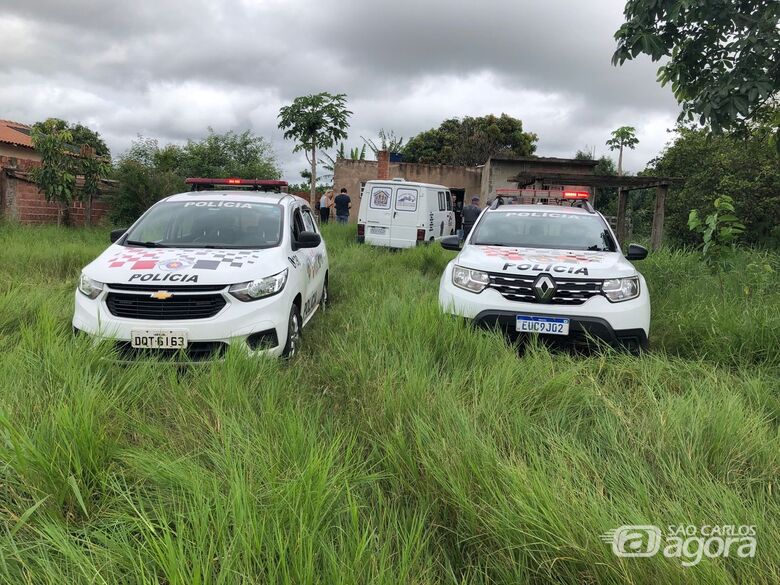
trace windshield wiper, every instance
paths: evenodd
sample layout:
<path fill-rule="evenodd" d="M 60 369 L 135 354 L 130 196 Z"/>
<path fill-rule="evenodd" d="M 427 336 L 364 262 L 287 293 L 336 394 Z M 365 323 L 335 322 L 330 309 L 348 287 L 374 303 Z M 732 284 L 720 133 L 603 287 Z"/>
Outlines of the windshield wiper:
<path fill-rule="evenodd" d="M 151 241 L 144 241 L 146 242 L 131 240 L 126 240 L 123 244 L 129 245 L 150 248 L 160 248 L 169 247 L 169 246 L 155 242 Z"/>

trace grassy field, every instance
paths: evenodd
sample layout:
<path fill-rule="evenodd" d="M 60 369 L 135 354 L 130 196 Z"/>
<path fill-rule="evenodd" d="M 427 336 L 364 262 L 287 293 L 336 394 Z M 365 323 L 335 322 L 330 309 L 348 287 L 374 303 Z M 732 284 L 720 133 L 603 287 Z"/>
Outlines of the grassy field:
<path fill-rule="evenodd" d="M 611 354 L 576 357 L 531 346 L 521 357 L 496 334 L 476 331 L 437 312 L 438 277 L 451 255 L 436 246 L 395 253 L 354 245 L 352 229 L 332 225 L 325 233 L 331 256 L 331 308 L 307 327 L 303 354 L 288 364 L 230 354 L 224 363 L 180 369 L 165 363 L 110 364 L 108 347 L 95 348 L 69 334 L 73 292 L 80 269 L 107 245 L 105 230 L 24 229 L 0 224 L 0 581 L 6 583 L 308 584 L 623 583 L 779 583 L 780 577 L 780 256 L 742 251 L 735 270 L 720 283 L 689 253 L 660 251 L 641 263 L 653 297 L 652 351 L 641 358 Z M 706 558 L 689 569 L 666 557 L 620 559 L 598 535 L 624 524 L 688 525 L 755 524 L 758 547 L 754 558 Z M 749 266 L 760 260 L 775 267 L 766 277 Z"/>

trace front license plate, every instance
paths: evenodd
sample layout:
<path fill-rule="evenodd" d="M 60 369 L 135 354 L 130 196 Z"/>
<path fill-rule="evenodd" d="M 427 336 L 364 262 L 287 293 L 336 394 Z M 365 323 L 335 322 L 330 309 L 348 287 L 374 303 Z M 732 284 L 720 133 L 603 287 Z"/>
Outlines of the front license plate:
<path fill-rule="evenodd" d="M 384 227 L 370 227 L 370 233 L 376 235 L 385 235 L 388 228 Z"/>
<path fill-rule="evenodd" d="M 133 348 L 154 349 L 182 349 L 187 347 L 188 341 L 186 332 L 182 331 L 160 330 L 131 330 L 131 345 Z"/>
<path fill-rule="evenodd" d="M 516 331 L 526 333 L 536 333 L 556 335 L 569 335 L 569 319 L 565 318 L 542 317 L 536 316 L 516 315 Z"/>

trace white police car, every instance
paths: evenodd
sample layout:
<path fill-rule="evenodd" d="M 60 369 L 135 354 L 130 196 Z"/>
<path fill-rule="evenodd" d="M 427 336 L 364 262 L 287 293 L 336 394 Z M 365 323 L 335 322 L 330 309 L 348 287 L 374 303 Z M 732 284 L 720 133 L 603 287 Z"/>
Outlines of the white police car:
<path fill-rule="evenodd" d="M 186 355 L 193 360 L 219 356 L 231 343 L 252 352 L 291 358 L 299 348 L 302 329 L 328 298 L 328 255 L 306 200 L 281 192 L 225 190 L 207 190 L 172 195 L 153 205 L 128 229 L 111 232 L 112 245 L 83 269 L 75 297 L 74 330 L 98 337 L 114 339 L 120 352 Z M 287 183 L 276 181 L 190 179 L 186 182 L 200 186 L 247 185 L 255 189 L 277 188 Z"/>
<path fill-rule="evenodd" d="M 635 244 L 630 245 L 626 257 L 622 254 L 616 238 L 607 221 L 586 202 L 583 207 L 560 205 L 500 205 L 500 199 L 483 212 L 462 247 L 457 236 L 442 239 L 442 247 L 461 251 L 447 266 L 440 282 L 439 303 L 445 312 L 469 318 L 481 325 L 499 328 L 514 336 L 532 333 L 568 342 L 586 342 L 599 339 L 635 353 L 647 348 L 650 323 L 650 300 L 645 279 L 628 260 L 643 260 L 648 250 Z"/>

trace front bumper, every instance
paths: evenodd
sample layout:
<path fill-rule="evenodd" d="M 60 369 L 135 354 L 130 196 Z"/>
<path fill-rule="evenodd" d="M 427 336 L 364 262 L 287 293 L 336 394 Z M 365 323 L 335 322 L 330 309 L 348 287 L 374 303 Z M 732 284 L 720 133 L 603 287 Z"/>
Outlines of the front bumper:
<path fill-rule="evenodd" d="M 636 353 L 648 348 L 648 337 L 646 332 L 643 328 L 625 329 L 614 329 L 604 318 L 566 315 L 555 313 L 555 317 L 570 318 L 569 334 L 566 336 L 548 335 L 539 336 L 552 343 L 562 343 L 574 345 L 590 345 L 594 341 L 604 342 L 616 348 L 624 349 Z M 521 312 L 493 310 L 487 310 L 478 314 L 474 319 L 474 324 L 480 327 L 491 329 L 499 329 L 510 337 L 520 335 L 516 331 L 516 315 Z M 550 313 L 545 313 L 522 311 L 522 315 L 541 316 L 551 316 Z"/>
<path fill-rule="evenodd" d="M 518 314 L 567 318 L 571 321 L 569 336 L 539 335 L 555 343 L 586 344 L 595 339 L 603 341 L 613 346 L 638 351 L 647 348 L 650 326 L 650 302 L 645 280 L 640 276 L 640 296 L 632 300 L 613 304 L 603 296 L 595 296 L 579 305 L 547 304 L 509 301 L 496 290 L 489 288 L 477 293 L 466 292 L 451 283 L 451 264 L 445 271 L 440 282 L 439 302 L 443 312 L 471 319 L 480 326 L 500 329 L 510 336 L 515 336 L 515 318 Z"/>
<path fill-rule="evenodd" d="M 251 302 L 243 302 L 222 291 L 226 304 L 215 316 L 203 319 L 157 320 L 119 318 L 110 312 L 106 303 L 106 297 L 111 290 L 106 287 L 94 301 L 76 290 L 75 295 L 75 308 L 72 324 L 74 329 L 100 339 L 114 340 L 120 355 L 131 355 L 137 353 L 130 348 L 132 330 L 174 330 L 185 331 L 188 339 L 188 348 L 184 353 L 194 359 L 207 359 L 221 355 L 228 346 L 237 346 L 248 353 L 256 355 L 262 354 L 274 357 L 281 355 L 286 338 L 292 300 L 288 299 L 285 291 L 272 297 Z M 154 350 L 148 352 L 155 355 L 177 354 L 176 350 Z"/>

